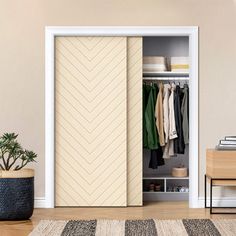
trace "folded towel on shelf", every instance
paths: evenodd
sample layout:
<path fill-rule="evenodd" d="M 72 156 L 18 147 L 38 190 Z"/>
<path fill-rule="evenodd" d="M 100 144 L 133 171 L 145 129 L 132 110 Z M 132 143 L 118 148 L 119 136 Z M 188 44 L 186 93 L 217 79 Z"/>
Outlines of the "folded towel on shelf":
<path fill-rule="evenodd" d="M 143 72 L 162 72 L 167 70 L 166 65 L 166 59 L 165 57 L 155 56 L 144 56 L 143 59 Z"/>
<path fill-rule="evenodd" d="M 189 57 L 171 57 L 171 62 L 170 60 L 171 67 L 171 71 L 176 72 L 189 72 Z"/>

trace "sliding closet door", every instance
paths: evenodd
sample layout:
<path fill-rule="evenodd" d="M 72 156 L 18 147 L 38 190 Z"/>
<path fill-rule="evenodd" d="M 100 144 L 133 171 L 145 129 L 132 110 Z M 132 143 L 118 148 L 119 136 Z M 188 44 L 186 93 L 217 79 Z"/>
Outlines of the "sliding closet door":
<path fill-rule="evenodd" d="M 57 37 L 55 49 L 55 109 L 56 119 L 55 124 L 56 174 L 56 186 L 55 193 L 56 206 L 127 206 L 127 107 L 127 38 L 123 37 Z"/>
<path fill-rule="evenodd" d="M 127 41 L 128 47 L 127 46 L 128 52 L 127 60 L 128 66 L 128 97 L 127 101 L 128 107 L 128 134 L 127 132 L 128 138 L 128 166 L 128 178 L 127 182 L 128 186 L 128 206 L 138 206 L 142 205 L 142 177 L 143 173 L 142 168 L 142 155 L 143 151 L 142 144 L 142 37 L 128 37 Z"/>

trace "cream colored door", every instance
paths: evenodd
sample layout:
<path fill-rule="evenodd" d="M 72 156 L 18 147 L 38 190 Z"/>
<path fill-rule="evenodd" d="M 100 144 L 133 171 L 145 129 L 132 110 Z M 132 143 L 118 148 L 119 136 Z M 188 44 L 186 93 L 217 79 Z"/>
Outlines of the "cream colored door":
<path fill-rule="evenodd" d="M 128 126 L 127 137 L 128 137 L 127 150 L 128 159 L 127 168 L 127 176 L 128 198 L 128 206 L 139 206 L 143 204 L 142 197 L 142 180 L 143 174 L 142 165 L 142 156 L 143 152 L 142 141 L 142 37 L 128 37 L 127 42 L 128 46 L 127 47 L 128 56 L 127 54 L 128 74 L 127 72 L 128 77 L 127 98 L 128 118 L 127 122 Z"/>
<path fill-rule="evenodd" d="M 127 200 L 127 85 L 127 37 L 57 37 L 55 51 L 55 82 L 56 86 L 55 97 L 55 103 L 56 121 L 55 126 L 56 174 L 56 186 L 55 193 L 56 206 L 127 206 Z"/>

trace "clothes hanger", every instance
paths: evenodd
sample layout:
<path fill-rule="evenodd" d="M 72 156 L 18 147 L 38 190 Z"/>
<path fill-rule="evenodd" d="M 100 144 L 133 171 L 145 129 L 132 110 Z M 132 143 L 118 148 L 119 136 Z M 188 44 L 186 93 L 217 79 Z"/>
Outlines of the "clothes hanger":
<path fill-rule="evenodd" d="M 185 80 L 184 87 L 188 88 L 188 84 Z"/>

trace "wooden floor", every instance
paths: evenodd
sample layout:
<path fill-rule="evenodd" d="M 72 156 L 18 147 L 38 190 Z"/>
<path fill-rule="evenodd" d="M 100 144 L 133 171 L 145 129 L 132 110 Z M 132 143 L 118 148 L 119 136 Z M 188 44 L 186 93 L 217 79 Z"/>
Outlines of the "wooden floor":
<path fill-rule="evenodd" d="M 187 202 L 157 202 L 155 203 L 147 203 L 142 207 L 113 208 L 66 208 L 44 209 L 35 209 L 34 214 L 31 220 L 14 222 L 4 221 L 0 222 L 0 236 L 23 236 L 28 235 L 41 219 L 108 219 L 146 219 L 150 218 L 161 219 L 171 219 L 194 218 L 213 218 L 211 219 L 220 218 L 236 218 L 236 215 L 210 215 L 208 209 L 189 209 Z"/>

